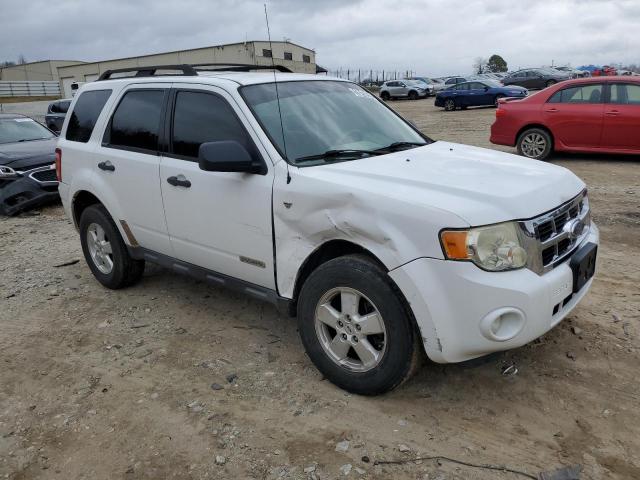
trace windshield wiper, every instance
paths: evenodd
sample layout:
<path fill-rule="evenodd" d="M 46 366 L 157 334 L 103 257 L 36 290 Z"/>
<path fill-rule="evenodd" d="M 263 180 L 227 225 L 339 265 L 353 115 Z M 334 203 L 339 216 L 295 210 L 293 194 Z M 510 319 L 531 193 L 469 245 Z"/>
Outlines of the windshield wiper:
<path fill-rule="evenodd" d="M 427 145 L 427 142 L 410 142 L 400 141 L 398 142 L 394 142 L 387 146 L 379 148 L 374 151 L 379 152 L 385 152 L 383 151 L 393 152 L 410 148 L 414 147 Z"/>
<path fill-rule="evenodd" d="M 360 158 L 365 155 L 367 156 L 378 155 L 381 153 L 378 151 L 369 150 L 349 149 L 339 149 L 335 150 L 329 150 L 323 153 L 319 154 L 300 157 L 295 160 L 295 162 L 327 159 L 349 157 L 356 157 Z"/>

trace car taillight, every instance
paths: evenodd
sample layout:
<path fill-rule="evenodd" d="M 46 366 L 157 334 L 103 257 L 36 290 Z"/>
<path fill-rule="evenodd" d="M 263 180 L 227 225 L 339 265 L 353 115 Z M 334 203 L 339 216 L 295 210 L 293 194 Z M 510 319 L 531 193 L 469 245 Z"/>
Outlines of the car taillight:
<path fill-rule="evenodd" d="M 55 163 L 56 175 L 58 182 L 62 182 L 62 169 L 61 162 L 62 156 L 61 149 L 56 147 L 55 152 Z"/>
<path fill-rule="evenodd" d="M 507 114 L 506 110 L 499 107 L 498 107 L 495 112 L 497 117 L 505 116 Z"/>

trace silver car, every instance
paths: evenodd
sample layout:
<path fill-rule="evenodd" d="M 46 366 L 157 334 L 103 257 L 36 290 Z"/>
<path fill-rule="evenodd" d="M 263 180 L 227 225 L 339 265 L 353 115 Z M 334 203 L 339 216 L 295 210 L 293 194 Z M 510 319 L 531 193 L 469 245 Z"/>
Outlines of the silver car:
<path fill-rule="evenodd" d="M 388 100 L 394 98 L 407 98 L 412 100 L 416 100 L 420 98 L 425 98 L 433 93 L 433 88 L 425 83 L 417 80 L 401 79 L 403 80 L 394 80 L 385 82 L 381 87 L 380 92 L 380 97 L 384 100 Z"/>

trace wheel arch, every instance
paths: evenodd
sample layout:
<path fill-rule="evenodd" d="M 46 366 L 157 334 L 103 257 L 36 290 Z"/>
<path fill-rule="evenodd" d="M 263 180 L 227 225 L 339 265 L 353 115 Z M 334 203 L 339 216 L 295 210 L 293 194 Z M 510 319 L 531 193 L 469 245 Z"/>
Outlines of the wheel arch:
<path fill-rule="evenodd" d="M 97 196 L 90 192 L 86 190 L 79 190 L 74 194 L 72 202 L 72 206 L 71 210 L 73 214 L 73 220 L 77 229 L 79 227 L 80 219 L 83 211 L 87 208 L 92 205 L 99 204 L 104 206 L 104 204 Z"/>

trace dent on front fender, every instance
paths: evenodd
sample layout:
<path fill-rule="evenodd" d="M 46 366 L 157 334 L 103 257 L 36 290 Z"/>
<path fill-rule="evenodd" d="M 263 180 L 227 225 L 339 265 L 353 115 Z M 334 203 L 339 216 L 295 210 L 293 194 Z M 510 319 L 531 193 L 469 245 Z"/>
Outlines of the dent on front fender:
<path fill-rule="evenodd" d="M 290 168 L 291 181 L 287 184 L 286 175 L 276 172 L 273 197 L 274 228 L 278 291 L 281 296 L 292 299 L 297 276 L 306 259 L 319 247 L 332 240 L 344 240 L 357 245 L 372 253 L 389 271 L 420 256 L 440 257 L 442 253 L 437 239 L 438 232 L 442 225 L 451 223 L 451 215 L 438 209 L 432 210 L 403 197 L 388 195 L 388 192 L 374 191 L 366 186 L 348 185 L 339 180 L 333 181 L 315 177 L 314 170 L 323 166 L 304 168 Z M 283 161 L 275 167 L 282 167 Z"/>

